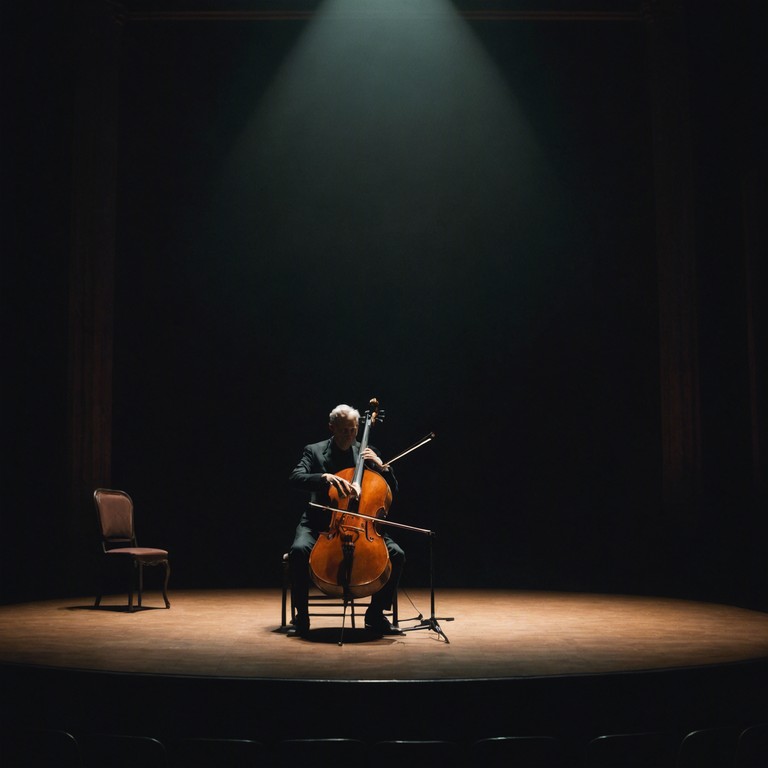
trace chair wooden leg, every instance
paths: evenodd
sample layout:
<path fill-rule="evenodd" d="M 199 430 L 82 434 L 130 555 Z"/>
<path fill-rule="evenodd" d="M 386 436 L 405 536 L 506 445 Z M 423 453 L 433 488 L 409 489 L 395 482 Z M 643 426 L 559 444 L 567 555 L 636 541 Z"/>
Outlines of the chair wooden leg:
<path fill-rule="evenodd" d="M 128 590 L 128 611 L 132 613 L 134 609 L 133 604 L 134 580 L 135 580 L 135 571 L 138 566 L 135 560 L 130 571 Z"/>
<path fill-rule="evenodd" d="M 162 593 L 166 608 L 170 608 L 170 602 L 167 595 L 167 589 L 169 581 L 170 569 L 169 560 L 164 561 L 165 571 Z"/>
<path fill-rule="evenodd" d="M 290 580 L 288 560 L 288 556 L 287 554 L 283 556 L 282 565 L 282 580 L 281 603 L 281 628 L 285 628 L 287 625 L 287 603 L 288 593 L 290 586 Z"/>
<path fill-rule="evenodd" d="M 99 607 L 102 599 L 105 586 L 107 582 L 106 577 L 106 561 L 103 557 L 99 560 L 96 569 L 97 586 L 98 592 L 95 598 L 94 607 Z"/>
<path fill-rule="evenodd" d="M 144 575 L 143 570 L 144 564 L 140 560 L 138 563 L 138 595 L 137 604 L 140 609 L 142 605 L 143 583 L 144 579 L 143 578 Z"/>

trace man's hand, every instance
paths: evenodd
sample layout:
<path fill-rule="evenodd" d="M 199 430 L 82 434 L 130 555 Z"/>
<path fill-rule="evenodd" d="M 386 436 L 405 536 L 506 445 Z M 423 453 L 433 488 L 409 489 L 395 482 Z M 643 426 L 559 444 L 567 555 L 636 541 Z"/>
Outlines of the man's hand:
<path fill-rule="evenodd" d="M 371 462 L 381 471 L 387 471 L 389 468 L 389 466 L 384 464 L 380 457 L 368 446 L 362 453 L 362 457 L 367 461 Z"/>
<path fill-rule="evenodd" d="M 356 498 L 359 494 L 355 487 L 345 479 L 336 475 L 330 473 L 326 473 L 322 476 L 328 484 L 335 489 L 340 497 L 345 498 L 349 497 Z"/>

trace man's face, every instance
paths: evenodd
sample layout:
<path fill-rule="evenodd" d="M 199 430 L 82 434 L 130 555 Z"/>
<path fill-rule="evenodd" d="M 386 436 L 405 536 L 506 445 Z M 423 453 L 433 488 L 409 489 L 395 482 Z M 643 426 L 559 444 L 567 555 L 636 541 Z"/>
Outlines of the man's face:
<path fill-rule="evenodd" d="M 358 420 L 353 417 L 346 417 L 344 418 L 338 418 L 333 422 L 329 426 L 333 436 L 333 439 L 338 448 L 342 450 L 348 450 L 355 441 L 358 430 Z"/>

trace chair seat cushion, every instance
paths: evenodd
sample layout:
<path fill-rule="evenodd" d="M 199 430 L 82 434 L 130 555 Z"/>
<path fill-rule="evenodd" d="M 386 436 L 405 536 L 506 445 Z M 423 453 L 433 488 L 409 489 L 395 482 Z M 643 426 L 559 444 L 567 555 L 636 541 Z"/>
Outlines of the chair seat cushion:
<path fill-rule="evenodd" d="M 108 550 L 106 554 L 110 554 L 127 555 L 143 561 L 165 560 L 168 556 L 168 551 L 161 549 L 142 547 L 126 547 L 122 548 L 116 548 Z"/>

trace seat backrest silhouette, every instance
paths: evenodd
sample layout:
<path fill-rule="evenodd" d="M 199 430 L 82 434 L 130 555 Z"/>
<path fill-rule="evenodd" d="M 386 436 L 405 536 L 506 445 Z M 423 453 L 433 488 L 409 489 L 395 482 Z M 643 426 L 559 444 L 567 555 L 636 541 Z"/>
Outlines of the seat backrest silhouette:
<path fill-rule="evenodd" d="M 511 768 L 569 768 L 574 764 L 566 752 L 564 744 L 554 737 L 518 736 L 520 737 L 495 737 L 478 740 L 471 744 L 470 749 L 471 765 L 476 766 L 484 766 L 484 768 Z"/>
<path fill-rule="evenodd" d="M 3 733 L 0 737 L 0 760 L 4 766 L 13 766 L 13 768 L 83 768 L 80 748 L 74 736 L 62 730 L 44 729 L 15 729 Z"/>
<path fill-rule="evenodd" d="M 147 736 L 119 735 L 95 733 L 87 735 L 83 740 L 83 754 L 85 768 L 170 768 L 164 744 L 157 739 Z"/>
<path fill-rule="evenodd" d="M 743 730 L 738 738 L 736 759 L 735 764 L 736 768 L 765 768 L 768 764 L 768 723 L 761 723 L 749 727 Z"/>
<path fill-rule="evenodd" d="M 168 746 L 173 768 L 233 768 L 255 768 L 267 762 L 268 751 L 266 745 L 258 741 L 243 739 L 191 737 L 178 739 Z"/>
<path fill-rule="evenodd" d="M 604 735 L 591 740 L 587 745 L 584 763 L 585 768 L 648 768 L 674 768 L 677 758 L 681 739 L 676 735 L 664 732 L 649 731 L 649 732 Z"/>
<path fill-rule="evenodd" d="M 363 741 L 347 738 L 303 738 L 284 740 L 275 745 L 273 764 L 276 768 L 294 768 L 298 766 L 362 766 L 367 765 L 367 744 Z"/>
<path fill-rule="evenodd" d="M 374 768 L 390 768 L 395 765 L 399 768 L 423 768 L 423 766 L 466 765 L 466 751 L 463 744 L 451 741 L 434 739 L 436 740 L 397 740 L 379 741 L 372 745 L 368 765 Z"/>
<path fill-rule="evenodd" d="M 675 768 L 732 768 L 735 759 L 737 742 L 739 734 L 739 729 L 722 727 L 696 730 L 687 734 L 681 742 L 677 761 Z"/>

